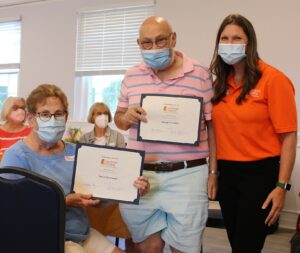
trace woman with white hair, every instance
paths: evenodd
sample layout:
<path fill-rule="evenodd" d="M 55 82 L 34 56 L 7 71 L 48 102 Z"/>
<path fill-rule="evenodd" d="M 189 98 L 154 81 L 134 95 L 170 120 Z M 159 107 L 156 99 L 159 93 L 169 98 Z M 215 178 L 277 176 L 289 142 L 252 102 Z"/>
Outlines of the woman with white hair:
<path fill-rule="evenodd" d="M 1 115 L 1 121 L 5 122 L 0 127 L 0 161 L 4 153 L 11 145 L 15 144 L 18 140 L 22 139 L 30 133 L 30 128 L 25 125 L 24 123 L 26 119 L 26 112 L 25 99 L 18 97 L 8 97 L 4 103 L 2 108 Z"/>
<path fill-rule="evenodd" d="M 80 142 L 83 143 L 102 145 L 121 148 L 125 148 L 126 145 L 124 136 L 119 132 L 110 128 L 108 123 L 112 121 L 111 111 L 108 106 L 104 103 L 100 102 L 96 102 L 90 107 L 89 112 L 87 119 L 88 122 L 94 124 L 94 129 L 91 131 L 85 134 L 80 138 Z"/>

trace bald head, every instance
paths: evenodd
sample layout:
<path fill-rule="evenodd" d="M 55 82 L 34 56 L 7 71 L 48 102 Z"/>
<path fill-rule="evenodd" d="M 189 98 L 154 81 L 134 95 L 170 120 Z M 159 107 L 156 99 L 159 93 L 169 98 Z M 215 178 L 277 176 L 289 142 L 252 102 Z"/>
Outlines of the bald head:
<path fill-rule="evenodd" d="M 147 37 L 155 37 L 159 35 L 165 34 L 169 34 L 173 32 L 171 27 L 167 20 L 161 17 L 156 16 L 152 16 L 148 18 L 142 23 L 142 24 L 139 31 L 139 36 L 140 38 Z"/>
<path fill-rule="evenodd" d="M 144 60 L 146 64 L 157 71 L 163 71 L 169 68 L 173 65 L 175 57 L 174 48 L 176 44 L 176 33 L 172 31 L 171 27 L 167 20 L 161 17 L 153 16 L 146 19 L 142 24 L 140 28 L 139 35 L 137 42 L 139 46 L 142 51 L 142 55 Z M 157 51 L 158 48 L 161 51 Z M 153 50 L 150 52 L 148 51 Z"/>

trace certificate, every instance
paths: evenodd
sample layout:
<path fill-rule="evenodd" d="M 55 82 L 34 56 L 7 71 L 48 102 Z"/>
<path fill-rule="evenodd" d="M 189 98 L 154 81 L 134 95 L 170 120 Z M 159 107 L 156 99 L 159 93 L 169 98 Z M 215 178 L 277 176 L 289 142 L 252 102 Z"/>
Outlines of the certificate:
<path fill-rule="evenodd" d="M 133 186 L 133 182 L 142 174 L 142 170 L 144 159 L 144 151 L 140 151 L 127 149 L 122 149 L 104 146 L 78 143 L 76 146 L 76 151 L 73 176 L 73 191 L 80 193 L 87 194 L 92 193 L 94 198 L 97 198 L 111 200 L 121 202 L 137 204 L 139 203 L 139 196 L 138 189 Z"/>
<path fill-rule="evenodd" d="M 138 141 L 158 142 L 188 145 L 192 145 L 194 146 L 199 145 L 200 139 L 200 130 L 202 111 L 203 98 L 201 97 L 182 96 L 172 95 L 150 94 L 142 94 L 141 101 L 141 105 L 147 114 L 147 123 L 139 122 L 138 129 Z"/>

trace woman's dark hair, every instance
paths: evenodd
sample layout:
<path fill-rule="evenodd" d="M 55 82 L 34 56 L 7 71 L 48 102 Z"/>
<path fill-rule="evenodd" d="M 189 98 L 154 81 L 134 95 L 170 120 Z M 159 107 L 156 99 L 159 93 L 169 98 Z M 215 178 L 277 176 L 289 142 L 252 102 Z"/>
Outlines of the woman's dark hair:
<path fill-rule="evenodd" d="M 216 41 L 215 48 L 212 61 L 210 66 L 210 70 L 215 77 L 213 84 L 215 93 L 211 103 L 216 104 L 220 102 L 226 94 L 228 86 L 227 80 L 228 76 L 231 72 L 233 67 L 225 63 L 218 54 L 218 47 L 221 35 L 227 25 L 233 24 L 238 26 L 242 28 L 248 38 L 248 43 L 246 47 L 246 51 L 245 66 L 242 89 L 241 93 L 235 103 L 240 104 L 246 99 L 246 95 L 254 88 L 261 76 L 261 73 L 258 67 L 258 60 L 259 58 L 257 50 L 257 44 L 256 35 L 253 27 L 249 20 L 242 16 L 238 14 L 233 14 L 226 17 L 223 21 L 218 31 Z"/>

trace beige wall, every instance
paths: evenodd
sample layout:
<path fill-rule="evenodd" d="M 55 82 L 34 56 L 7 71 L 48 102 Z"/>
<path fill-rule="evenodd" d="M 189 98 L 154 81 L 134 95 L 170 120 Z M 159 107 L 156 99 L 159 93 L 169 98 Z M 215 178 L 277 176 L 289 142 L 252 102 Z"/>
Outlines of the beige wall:
<path fill-rule="evenodd" d="M 156 14 L 166 17 L 172 25 L 178 36 L 177 48 L 208 66 L 209 65 L 213 50 L 215 37 L 218 27 L 225 16 L 231 13 L 241 13 L 251 20 L 257 33 L 260 56 L 266 61 L 286 73 L 294 83 L 297 94 L 297 100 L 300 101 L 300 82 L 299 67 L 300 51 L 298 47 L 300 39 L 300 17 L 299 13 L 300 7 L 300 0 L 242 0 L 156 0 Z M 19 95 L 26 97 L 35 86 L 41 83 L 55 83 L 60 85 L 68 95 L 71 111 L 73 107 L 75 52 L 76 26 L 76 12 L 97 7 L 105 7 L 122 4 L 127 2 L 136 3 L 143 2 L 140 0 L 51 0 L 46 2 L 9 7 L 0 8 L 0 19 L 10 17 L 22 16 L 22 41 L 21 68 L 19 88 Z M 293 187 L 291 192 L 287 195 L 286 216 L 283 220 L 287 220 L 286 224 L 293 224 L 295 216 L 300 210 L 300 204 L 298 194 L 300 187 L 299 181 L 300 175 L 300 159 L 298 154 L 296 167 L 292 179 Z M 298 102 L 298 115 L 300 115 L 300 110 Z"/>

